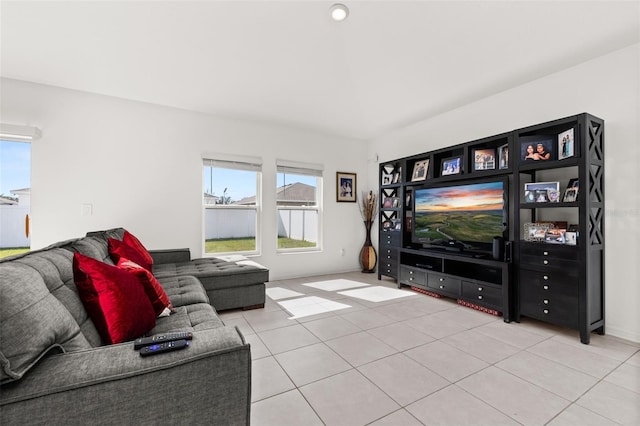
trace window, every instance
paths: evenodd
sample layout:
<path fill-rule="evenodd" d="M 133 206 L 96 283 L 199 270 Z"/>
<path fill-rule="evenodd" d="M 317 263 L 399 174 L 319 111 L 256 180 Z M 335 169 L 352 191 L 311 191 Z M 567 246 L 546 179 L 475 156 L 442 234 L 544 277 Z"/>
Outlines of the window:
<path fill-rule="evenodd" d="M 277 185 L 276 196 L 278 213 L 277 217 L 278 247 L 278 251 L 302 251 L 317 250 L 321 248 L 320 239 L 322 179 L 322 167 L 317 165 L 309 165 L 278 160 L 277 165 Z"/>
<path fill-rule="evenodd" d="M 259 254 L 259 229 L 261 166 L 259 159 L 247 159 L 243 157 L 243 161 L 238 161 L 203 159 L 203 195 L 204 217 L 204 254 L 238 253 L 247 254 Z"/>
<path fill-rule="evenodd" d="M 31 144 L 26 142 L 17 142 L 6 140 L 0 140 L 0 219 L 0 258 L 28 251 L 30 246 L 29 216 L 30 212 L 30 181 L 31 159 Z"/>

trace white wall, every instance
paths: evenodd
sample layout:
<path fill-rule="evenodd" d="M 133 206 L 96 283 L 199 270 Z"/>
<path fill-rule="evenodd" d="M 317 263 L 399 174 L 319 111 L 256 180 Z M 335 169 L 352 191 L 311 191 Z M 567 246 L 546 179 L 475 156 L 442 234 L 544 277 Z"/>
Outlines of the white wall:
<path fill-rule="evenodd" d="M 219 118 L 198 113 L 2 78 L 2 101 L 0 112 L 3 122 L 36 126 L 42 130 L 42 138 L 32 143 L 32 202 L 31 206 L 32 248 L 39 248 L 60 240 L 82 236 L 88 231 L 123 226 L 139 237 L 149 249 L 180 247 L 189 247 L 195 257 L 202 256 L 202 153 L 261 156 L 263 161 L 263 190 L 267 194 L 276 192 L 276 159 L 324 164 L 323 218 L 322 253 L 276 254 L 278 220 L 274 197 L 263 197 L 262 220 L 262 255 L 255 260 L 271 269 L 271 279 L 353 270 L 359 269 L 358 254 L 364 240 L 364 231 L 357 205 L 353 203 L 335 203 L 335 171 L 355 172 L 360 176 L 362 184 L 366 185 L 367 162 L 365 142 L 324 135 L 296 129 Z M 92 215 L 81 215 L 83 203 L 92 205 Z"/>
<path fill-rule="evenodd" d="M 606 333 L 634 341 L 640 342 L 640 264 L 640 192 L 636 189 L 640 178 L 640 156 L 640 45 L 637 44 L 580 65 L 418 123 L 374 140 L 370 146 L 371 156 L 377 153 L 381 162 L 473 140 L 587 111 L 605 120 L 606 161 L 605 165 L 606 207 L 605 219 L 606 251 Z M 377 182 L 374 167 L 370 167 L 370 187 Z"/>

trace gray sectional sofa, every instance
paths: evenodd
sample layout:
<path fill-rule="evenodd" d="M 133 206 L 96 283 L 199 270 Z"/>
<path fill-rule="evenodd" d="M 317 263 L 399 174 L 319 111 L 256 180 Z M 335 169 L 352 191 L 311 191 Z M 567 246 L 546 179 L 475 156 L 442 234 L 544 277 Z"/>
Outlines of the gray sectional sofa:
<path fill-rule="evenodd" d="M 249 291 L 249 301 L 244 303 L 241 291 L 225 299 L 234 284 L 223 284 L 219 294 L 210 280 L 210 291 L 206 291 L 200 280 L 192 275 L 182 275 L 189 262 L 183 250 L 178 264 L 165 268 L 160 266 L 175 258 L 175 253 L 161 252 L 154 259 L 162 273 L 157 277 L 175 309 L 171 316 L 157 318 L 155 327 L 147 335 L 176 331 L 192 331 L 193 339 L 188 349 L 142 358 L 130 342 L 105 345 L 83 305 L 74 282 L 73 259 L 75 251 L 113 265 L 108 253 L 106 238 L 122 236 L 122 228 L 89 234 L 82 238 L 58 243 L 44 249 L 0 260 L 0 416 L 2 425 L 48 424 L 125 424 L 152 425 L 164 423 L 175 424 L 250 424 L 251 362 L 250 346 L 237 328 L 224 325 L 211 304 L 211 297 L 222 296 L 221 306 L 256 305 L 262 299 Z M 218 273 L 219 281 L 234 281 L 235 275 Z M 247 268 L 239 268 L 246 275 L 257 272 Z M 220 265 L 232 269 L 234 265 Z"/>

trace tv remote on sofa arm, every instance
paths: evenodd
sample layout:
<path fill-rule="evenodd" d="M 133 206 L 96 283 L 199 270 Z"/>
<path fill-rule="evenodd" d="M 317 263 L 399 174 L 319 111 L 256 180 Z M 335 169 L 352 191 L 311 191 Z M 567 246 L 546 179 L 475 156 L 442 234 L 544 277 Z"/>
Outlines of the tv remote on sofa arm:
<path fill-rule="evenodd" d="M 134 341 L 134 350 L 140 349 L 146 346 L 168 342 L 180 340 L 190 340 L 193 338 L 193 334 L 190 332 L 174 332 L 170 333 L 160 334 L 152 336 L 139 338 Z"/>
<path fill-rule="evenodd" d="M 155 344 L 148 346 L 143 347 L 140 351 L 140 356 L 148 356 L 167 352 L 187 348 L 189 345 L 189 341 L 183 339 L 181 340 L 171 341 Z"/>

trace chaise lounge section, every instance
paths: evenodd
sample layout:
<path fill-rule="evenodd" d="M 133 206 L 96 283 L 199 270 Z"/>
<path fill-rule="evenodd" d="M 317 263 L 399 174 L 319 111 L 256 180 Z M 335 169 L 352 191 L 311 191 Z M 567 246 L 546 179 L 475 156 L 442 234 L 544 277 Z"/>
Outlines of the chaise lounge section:
<path fill-rule="evenodd" d="M 188 248 L 183 249 L 155 250 L 148 251 L 153 258 L 153 274 L 158 278 L 163 278 L 187 275 L 196 277 L 202 283 L 211 303 L 217 311 L 233 309 L 251 309 L 264 307 L 265 299 L 265 284 L 269 279 L 269 270 L 257 263 L 248 261 L 240 256 L 237 261 L 230 261 L 217 258 L 192 259 Z M 110 230 L 87 233 L 87 237 L 93 237 L 105 242 L 109 238 L 122 240 L 125 229 L 121 228 L 115 228 Z"/>

